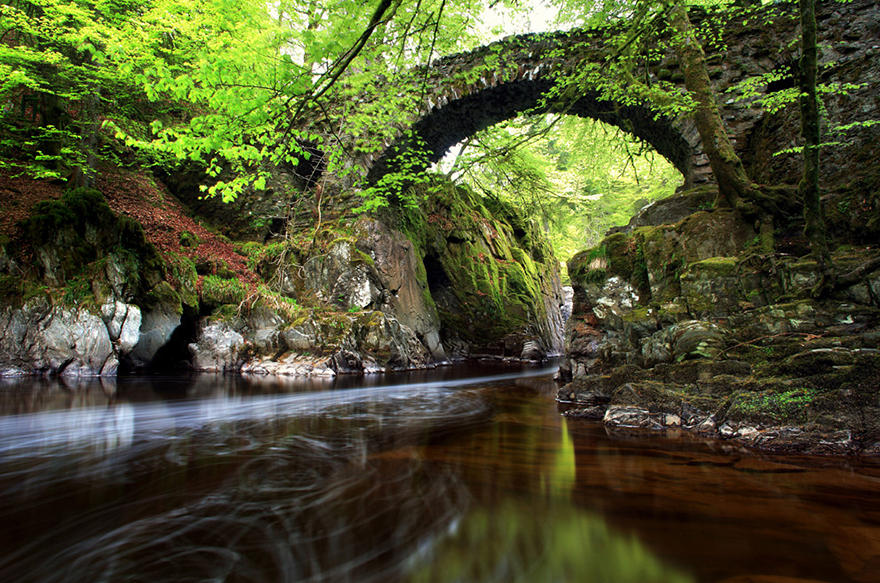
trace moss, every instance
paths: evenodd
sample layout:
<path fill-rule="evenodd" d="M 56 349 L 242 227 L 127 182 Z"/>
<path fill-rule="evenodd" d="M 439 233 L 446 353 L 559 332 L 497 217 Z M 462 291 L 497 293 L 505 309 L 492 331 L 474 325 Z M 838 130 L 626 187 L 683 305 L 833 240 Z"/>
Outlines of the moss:
<path fill-rule="evenodd" d="M 183 247 L 191 248 L 195 248 L 199 246 L 201 242 L 200 238 L 193 233 L 185 230 L 180 233 L 179 238 L 179 244 Z"/>
<path fill-rule="evenodd" d="M 78 306 L 95 303 L 95 298 L 92 292 L 92 286 L 89 278 L 82 276 L 78 276 L 68 280 L 66 285 L 63 290 L 62 301 L 67 305 L 74 306 Z"/>
<path fill-rule="evenodd" d="M 179 314 L 183 312 L 182 302 L 179 293 L 166 281 L 161 281 L 146 294 L 145 302 L 147 307 L 160 306 L 172 307 L 175 312 Z"/>
<path fill-rule="evenodd" d="M 250 258 L 260 254 L 266 246 L 265 244 L 255 241 L 244 241 L 235 243 L 234 248 L 235 252 L 242 256 Z"/>
<path fill-rule="evenodd" d="M 623 321 L 631 323 L 642 323 L 646 321 L 651 321 L 655 320 L 654 311 L 651 307 L 640 307 L 631 310 L 625 311 L 620 315 Z"/>
<path fill-rule="evenodd" d="M 223 304 L 213 309 L 209 317 L 211 321 L 217 322 L 215 321 L 232 322 L 239 316 L 239 308 L 238 304 Z"/>
<path fill-rule="evenodd" d="M 577 283 L 598 283 L 598 274 L 590 274 L 591 271 L 602 270 L 607 278 L 607 257 L 608 249 L 606 245 L 602 244 L 600 245 L 580 252 L 576 254 L 568 261 L 567 270 L 571 281 Z"/>
<path fill-rule="evenodd" d="M 26 237 L 30 240 L 37 243 L 53 240 L 60 230 L 71 227 L 82 233 L 87 223 L 105 225 L 114 221 L 115 216 L 101 193 L 97 190 L 86 188 L 77 188 L 64 193 L 60 199 L 41 201 L 34 205 L 28 218 L 22 221 L 20 225 Z"/>
<path fill-rule="evenodd" d="M 225 279 L 232 279 L 237 277 L 237 275 L 234 271 L 230 269 L 228 265 L 224 260 L 215 258 L 209 258 L 205 259 L 202 259 L 195 263 L 196 272 L 200 275 L 207 275 L 216 276 Z"/>
<path fill-rule="evenodd" d="M 600 285 L 604 284 L 608 277 L 608 273 L 606 269 L 591 269 L 586 272 L 580 279 L 586 283 L 590 283 Z"/>
<path fill-rule="evenodd" d="M 364 252 L 359 249 L 355 248 L 354 252 L 353 262 L 357 263 L 358 262 L 366 264 L 371 266 L 375 266 L 375 260 L 371 256 Z"/>
<path fill-rule="evenodd" d="M 604 249 L 607 272 L 611 275 L 618 275 L 627 281 L 638 291 L 640 296 L 646 301 L 650 298 L 650 286 L 644 250 L 644 233 L 647 228 L 643 227 L 631 233 L 615 233 L 605 238 L 601 245 Z"/>
<path fill-rule="evenodd" d="M 202 282 L 201 298 L 201 302 L 208 306 L 218 306 L 224 304 L 239 304 L 245 299 L 247 292 L 244 284 L 240 281 L 236 279 L 226 278 L 214 275 L 207 275 Z"/>
<path fill-rule="evenodd" d="M 476 346 L 486 347 L 510 334 L 522 334 L 544 311 L 542 284 L 556 274 L 557 264 L 539 226 L 529 216 L 503 201 L 481 197 L 466 189 L 438 179 L 430 186 L 418 186 L 425 200 L 420 209 L 392 209 L 388 211 L 392 223 L 413 241 L 417 253 L 423 260 L 427 257 L 438 260 L 443 272 L 431 281 L 435 294 L 431 294 L 427 272 L 420 265 L 416 276 L 429 306 L 436 305 L 443 328 Z"/>
<path fill-rule="evenodd" d="M 182 255 L 171 253 L 168 257 L 168 264 L 167 264 L 169 275 L 172 281 L 180 295 L 182 302 L 188 306 L 195 307 L 198 305 L 198 294 L 197 287 L 198 275 L 195 263 L 192 259 Z"/>
<path fill-rule="evenodd" d="M 809 415 L 809 408 L 819 395 L 818 391 L 813 388 L 802 387 L 782 392 L 764 391 L 758 393 L 748 392 L 740 392 L 732 397 L 728 411 L 728 416 L 735 420 L 745 420 L 776 423 L 807 423 Z"/>
<path fill-rule="evenodd" d="M 736 275 L 737 271 L 738 261 L 738 257 L 713 257 L 692 263 L 688 267 L 688 271 L 698 270 L 706 273 L 707 277 L 732 277 Z"/>

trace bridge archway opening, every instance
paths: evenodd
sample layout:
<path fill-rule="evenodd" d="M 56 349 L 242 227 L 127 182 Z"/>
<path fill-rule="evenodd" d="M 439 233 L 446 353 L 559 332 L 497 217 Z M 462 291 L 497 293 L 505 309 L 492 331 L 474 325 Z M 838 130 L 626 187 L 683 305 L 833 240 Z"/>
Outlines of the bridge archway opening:
<path fill-rule="evenodd" d="M 435 170 L 485 196 L 501 198 L 526 210 L 531 216 L 542 219 L 558 258 L 565 261 L 575 253 L 598 243 L 609 228 L 627 223 L 636 212 L 649 203 L 672 195 L 685 179 L 680 170 L 648 143 L 621 129 L 592 118 L 571 115 L 546 114 L 522 116 L 502 122 L 481 130 L 452 146 L 434 166 Z"/>
<path fill-rule="evenodd" d="M 577 99 L 563 103 L 544 103 L 545 96 L 552 86 L 553 81 L 540 76 L 530 79 L 525 78 L 486 87 L 482 89 L 455 96 L 441 107 L 435 107 L 415 121 L 411 128 L 418 137 L 430 163 L 436 163 L 456 144 L 479 132 L 497 124 L 515 118 L 525 112 L 533 114 L 562 114 L 594 119 L 622 129 L 650 145 L 680 171 L 687 185 L 692 184 L 694 173 L 694 152 L 693 137 L 687 138 L 673 120 L 655 116 L 654 112 L 643 106 L 620 104 L 601 99 L 598 94 L 587 92 L 580 95 Z M 393 147 L 374 163 L 369 174 L 370 181 L 375 181 L 389 169 L 388 155 L 397 150 Z"/>

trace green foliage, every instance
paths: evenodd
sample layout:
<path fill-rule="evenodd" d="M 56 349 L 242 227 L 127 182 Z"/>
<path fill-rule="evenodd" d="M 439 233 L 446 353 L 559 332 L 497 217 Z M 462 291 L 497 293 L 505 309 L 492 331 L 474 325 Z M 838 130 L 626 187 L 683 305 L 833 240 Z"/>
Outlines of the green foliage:
<path fill-rule="evenodd" d="M 365 201 L 354 211 L 359 212 L 370 212 L 388 206 L 392 201 L 398 206 L 414 209 L 424 200 L 424 196 L 419 196 L 415 193 L 422 193 L 423 189 L 413 187 L 430 184 L 430 177 L 426 169 L 429 165 L 423 140 L 411 134 L 406 142 L 407 146 L 398 149 L 397 153 L 390 158 L 389 165 L 390 171 L 386 173 L 373 185 L 358 193 Z"/>
<path fill-rule="evenodd" d="M 423 77 L 411 66 L 428 63 L 437 56 L 469 48 L 481 42 L 471 22 L 483 8 L 483 1 L 407 0 L 363 3 L 359 0 L 283 0 L 269 5 L 259 0 L 145 0 L 13 0 L 0 6 L 0 144 L 0 167 L 15 167 L 37 177 L 66 178 L 77 167 L 89 172 L 98 158 L 120 161 L 135 150 L 147 160 L 167 166 L 184 159 L 202 164 L 216 182 L 203 185 L 205 193 L 229 200 L 248 189 L 265 189 L 265 164 L 299 166 L 331 136 L 352 148 L 327 148 L 327 169 L 340 175 L 358 171 L 348 156 L 355 152 L 378 152 L 393 133 L 393 124 L 418 107 Z M 388 128 L 386 133 L 372 131 L 378 127 Z"/>
<path fill-rule="evenodd" d="M 245 299 L 247 292 L 245 285 L 240 281 L 236 279 L 224 278 L 214 275 L 209 275 L 204 277 L 202 282 L 201 299 L 202 303 L 211 306 L 218 306 L 224 304 L 239 304 Z"/>
<path fill-rule="evenodd" d="M 730 414 L 738 414 L 746 416 L 756 416 L 766 418 L 776 422 L 803 423 L 807 421 L 808 406 L 818 397 L 818 391 L 811 388 L 799 388 L 779 393 L 768 391 L 757 393 L 740 393 L 735 397 L 730 409 Z"/>
<path fill-rule="evenodd" d="M 594 120 L 565 116 L 523 117 L 478 133 L 468 140 L 448 172 L 489 199 L 499 198 L 522 208 L 544 225 L 556 255 L 565 261 L 580 249 L 596 245 L 611 226 L 626 224 L 634 213 L 649 202 L 672 195 L 681 181 L 681 175 L 673 166 L 650 148 L 622 130 Z"/>
<path fill-rule="evenodd" d="M 75 167 L 83 168 L 90 165 L 90 159 L 101 155 L 98 131 L 99 117 L 102 107 L 122 111 L 130 108 L 142 94 L 131 82 L 130 76 L 121 75 L 110 63 L 109 53 L 116 32 L 135 23 L 129 20 L 141 4 L 124 0 L 16 0 L 0 5 L 0 26 L 4 41 L 0 46 L 0 137 L 0 168 L 13 168 L 39 178 L 66 178 Z"/>
<path fill-rule="evenodd" d="M 201 242 L 200 238 L 194 234 L 189 231 L 182 231 L 179 236 L 179 242 L 182 247 L 194 248 L 198 247 Z"/>

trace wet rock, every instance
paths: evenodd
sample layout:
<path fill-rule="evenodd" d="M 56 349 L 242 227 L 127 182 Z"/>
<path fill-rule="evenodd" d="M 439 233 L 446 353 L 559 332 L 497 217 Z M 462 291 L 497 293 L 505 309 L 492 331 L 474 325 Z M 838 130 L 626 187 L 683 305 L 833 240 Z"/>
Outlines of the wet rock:
<path fill-rule="evenodd" d="M 192 365 L 195 370 L 207 372 L 229 372 L 238 371 L 243 363 L 242 352 L 245 346 L 245 338 L 230 326 L 228 322 L 219 321 L 204 324 L 199 332 L 197 342 L 189 344 L 189 348 L 192 354 Z"/>
<path fill-rule="evenodd" d="M 534 340 L 528 340 L 523 343 L 520 358 L 523 360 L 539 361 L 544 359 L 547 353 L 545 349 L 541 346 L 539 342 Z"/>
<path fill-rule="evenodd" d="M 107 328 L 110 339 L 116 344 L 117 350 L 121 355 L 126 355 L 132 351 L 140 339 L 140 332 L 142 320 L 141 310 L 136 306 L 116 301 L 105 303 L 101 308 L 102 318 Z"/>
<path fill-rule="evenodd" d="M 629 406 L 612 405 L 608 408 L 603 417 L 603 421 L 607 426 L 615 428 L 628 428 L 661 429 L 663 426 L 658 415 L 650 413 L 647 409 Z"/>
<path fill-rule="evenodd" d="M 440 320 L 436 308 L 426 301 L 430 294 L 427 281 L 419 277 L 419 272 L 424 269 L 421 258 L 417 256 L 413 243 L 402 233 L 390 228 L 380 221 L 362 219 L 357 226 L 359 248 L 373 260 L 380 284 L 388 293 L 383 294 L 380 309 L 392 316 L 415 333 L 423 342 L 435 359 L 444 360 L 447 356 L 440 338 Z"/>
<path fill-rule="evenodd" d="M 84 309 L 50 306 L 44 300 L 37 300 L 18 308 L 6 307 L 0 313 L 0 329 L 7 331 L 0 338 L 0 376 L 10 376 L 24 374 L 61 374 L 69 376 L 98 376 L 111 373 L 112 366 L 105 368 L 108 360 L 115 352 L 106 326 L 100 317 Z"/>
<path fill-rule="evenodd" d="M 150 365 L 160 348 L 168 344 L 174 332 L 181 324 L 181 317 L 182 309 L 179 302 L 165 302 L 150 306 L 142 311 L 141 323 L 137 342 L 129 355 L 133 366 L 137 368 L 144 368 Z"/>
<path fill-rule="evenodd" d="M 355 313 L 312 313 L 289 325 L 280 317 L 267 312 L 258 317 L 242 315 L 229 319 L 211 317 L 203 323 L 196 342 L 190 346 L 193 356 L 193 365 L 197 370 L 228 371 L 238 370 L 254 374 L 304 375 L 309 376 L 335 374 L 368 373 L 429 367 L 435 364 L 433 356 L 412 330 L 382 312 L 367 311 Z"/>
<path fill-rule="evenodd" d="M 279 358 L 260 358 L 252 359 L 244 363 L 239 371 L 243 374 L 258 375 L 271 375 L 301 377 L 336 377 L 336 372 L 332 367 L 331 359 L 326 357 L 301 355 L 291 353 Z"/>
<path fill-rule="evenodd" d="M 594 420 L 603 420 L 606 414 L 608 408 L 607 405 L 596 405 L 594 406 L 583 406 L 573 407 L 565 410 L 562 414 L 567 417 Z"/>

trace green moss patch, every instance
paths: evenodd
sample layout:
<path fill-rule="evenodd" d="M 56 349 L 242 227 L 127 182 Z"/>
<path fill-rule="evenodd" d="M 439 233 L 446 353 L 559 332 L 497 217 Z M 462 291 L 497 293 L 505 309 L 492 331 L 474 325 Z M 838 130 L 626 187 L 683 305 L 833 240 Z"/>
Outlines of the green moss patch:
<path fill-rule="evenodd" d="M 819 395 L 818 390 L 811 388 L 798 388 L 782 392 L 764 391 L 758 393 L 740 392 L 732 397 L 728 411 L 728 417 L 734 420 L 743 420 L 778 423 L 807 423 L 809 415 L 809 408 Z"/>
<path fill-rule="evenodd" d="M 224 304 L 239 304 L 245 299 L 247 292 L 245 285 L 240 281 L 236 279 L 222 277 L 214 275 L 209 275 L 204 277 L 202 284 L 201 297 L 201 302 L 208 306 L 218 306 Z"/>

